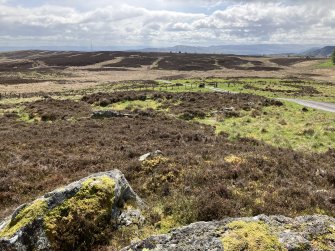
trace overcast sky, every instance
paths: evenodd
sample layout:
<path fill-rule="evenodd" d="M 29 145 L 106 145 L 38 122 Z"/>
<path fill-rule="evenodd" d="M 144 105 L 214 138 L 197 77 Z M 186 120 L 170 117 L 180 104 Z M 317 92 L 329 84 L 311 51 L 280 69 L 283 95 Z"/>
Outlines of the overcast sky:
<path fill-rule="evenodd" d="M 270 43 L 301 44 L 335 44 L 335 0 L 247 0 L 241 1 L 233 0 L 117 0 L 0 0 L 0 46 L 37 45 L 51 45 L 56 46 L 71 45 L 86 46 L 90 44 L 91 39 L 95 45 L 106 46 L 167 46 L 180 44 L 191 45 L 249 44 Z"/>

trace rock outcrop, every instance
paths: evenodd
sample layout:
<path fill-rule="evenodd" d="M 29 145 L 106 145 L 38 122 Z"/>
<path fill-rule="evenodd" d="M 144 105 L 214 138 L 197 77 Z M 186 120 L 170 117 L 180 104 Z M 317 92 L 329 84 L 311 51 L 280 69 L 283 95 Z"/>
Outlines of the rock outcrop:
<path fill-rule="evenodd" d="M 147 250 L 164 251 L 196 251 L 217 251 L 221 250 L 230 251 L 238 251 L 242 250 L 255 251 L 273 251 L 277 250 L 302 251 L 308 251 L 335 250 L 335 219 L 327 216 L 315 215 L 317 216 L 305 216 L 294 218 L 289 218 L 281 216 L 270 216 L 260 215 L 260 216 L 249 218 L 230 218 L 222 221 L 212 222 L 199 222 L 180 228 L 171 231 L 167 234 L 151 237 L 121 250 L 124 251 L 149 251 Z"/>
<path fill-rule="evenodd" d="M 126 228 L 130 231 L 130 235 L 135 234 L 135 230 L 142 226 L 144 219 L 139 209 L 143 206 L 143 202 L 132 189 L 120 171 L 115 170 L 108 172 L 97 173 L 49 193 L 37 199 L 31 203 L 22 205 L 9 217 L 0 223 L 0 251 L 26 251 L 35 250 L 39 251 L 54 250 L 89 250 L 92 245 L 110 241 L 110 233 L 115 234 L 117 230 Z M 161 251 L 203 251 L 238 251 L 242 250 L 253 251 L 324 251 L 335 251 L 335 219 L 324 215 L 304 216 L 293 218 L 281 216 L 260 216 L 245 218 L 228 218 L 222 221 L 204 222 L 199 222 L 173 230 L 166 234 L 153 236 L 122 249 L 122 251 L 146 251 L 150 250 Z M 154 156 L 160 156 L 161 152 L 155 152 Z"/>
<path fill-rule="evenodd" d="M 138 208 L 142 206 L 142 202 L 129 185 L 121 172 L 117 170 L 114 170 L 109 172 L 97 173 L 49 193 L 37 199 L 31 203 L 23 205 L 16 209 L 12 215 L 0 223 L 0 251 L 15 250 L 25 251 L 32 250 L 74 250 L 87 249 L 87 247 L 100 241 L 104 236 L 104 231 L 113 224 L 117 227 L 126 226 L 133 224 L 141 224 L 144 220 Z M 85 248 L 80 247 L 85 244 Z"/>

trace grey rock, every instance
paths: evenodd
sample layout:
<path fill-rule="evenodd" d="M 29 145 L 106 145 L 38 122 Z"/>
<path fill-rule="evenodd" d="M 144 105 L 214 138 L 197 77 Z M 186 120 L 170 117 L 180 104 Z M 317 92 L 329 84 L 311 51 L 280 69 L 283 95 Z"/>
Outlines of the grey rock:
<path fill-rule="evenodd" d="M 148 160 L 154 158 L 158 156 L 163 156 L 163 154 L 160 150 L 156 150 L 156 151 L 148 153 L 145 154 L 139 157 L 139 161 L 144 162 L 142 161 Z"/>
<path fill-rule="evenodd" d="M 111 110 L 104 110 L 100 111 L 95 111 L 91 116 L 91 118 L 96 119 L 106 118 L 121 117 L 133 117 L 133 114 L 125 113 L 117 111 Z"/>
<path fill-rule="evenodd" d="M 279 246 L 275 249 L 270 250 L 306 251 L 315 251 L 327 250 L 335 250 L 335 219 L 331 217 L 319 215 L 290 218 L 282 216 L 273 216 L 259 215 L 259 216 L 247 218 L 228 218 L 222 221 L 206 222 L 200 222 L 191 224 L 187 226 L 175 229 L 166 234 L 150 237 L 144 240 L 131 245 L 122 249 L 122 251 L 140 251 L 144 249 L 162 251 L 170 251 L 174 250 L 183 251 L 202 251 L 212 250 L 210 251 L 224 250 L 224 236 L 230 233 L 237 233 L 230 227 L 229 223 L 236 222 L 254 223 L 265 224 L 268 233 L 276 238 Z M 256 233 L 250 233 L 249 237 L 253 235 L 257 235 L 257 230 Z M 240 241 L 243 237 L 239 236 L 236 240 Z M 267 251 L 263 248 L 258 249 L 261 251 Z"/>
<path fill-rule="evenodd" d="M 289 231 L 281 233 L 279 239 L 281 243 L 285 243 L 285 247 L 289 250 L 310 250 L 311 248 L 311 246 L 310 241 L 309 241 L 303 236 L 300 233 L 294 232 Z"/>
<path fill-rule="evenodd" d="M 118 225 L 121 226 L 128 226 L 134 224 L 141 226 L 144 223 L 145 219 L 142 215 L 140 210 L 136 209 L 132 209 L 127 211 L 122 212 L 118 218 Z"/>
<path fill-rule="evenodd" d="M 122 206 L 129 201 L 140 208 L 144 206 L 143 202 L 132 189 L 122 173 L 118 170 L 114 170 L 109 172 L 103 172 L 94 174 L 80 180 L 72 183 L 67 186 L 48 193 L 31 203 L 25 204 L 17 208 L 12 215 L 6 218 L 0 225 L 0 250 L 4 251 L 21 250 L 19 251 L 38 250 L 51 250 L 49 241 L 44 228 L 44 218 L 48 212 L 60 205 L 77 194 L 83 186 L 87 180 L 90 187 L 103 182 L 103 178 L 109 178 L 114 181 L 114 202 L 109 205 L 112 213 L 111 215 L 111 219 L 115 218 L 115 222 L 125 222 L 126 226 L 133 224 L 133 223 L 139 225 L 145 220 L 138 209 L 127 212 Z M 44 206 L 42 213 L 31 219 L 29 218 L 30 222 L 22 224 L 14 233 L 8 234 L 8 226 L 15 225 L 17 220 L 16 217 L 22 212 L 32 206 L 36 205 L 36 202 L 42 202 Z M 93 181 L 90 180 L 94 177 Z"/>

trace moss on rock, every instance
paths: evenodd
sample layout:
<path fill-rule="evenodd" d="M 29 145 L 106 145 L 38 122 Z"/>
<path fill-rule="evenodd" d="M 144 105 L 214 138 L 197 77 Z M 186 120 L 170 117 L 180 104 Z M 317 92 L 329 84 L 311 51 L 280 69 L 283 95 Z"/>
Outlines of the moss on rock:
<path fill-rule="evenodd" d="M 329 244 L 335 243 L 335 230 L 333 227 L 329 227 L 331 228 L 328 228 L 328 232 L 322 235 L 320 235 L 314 238 L 311 242 L 314 249 L 318 250 L 329 251 L 333 251 L 333 245 L 331 245 Z"/>
<path fill-rule="evenodd" d="M 264 223 L 260 221 L 252 222 L 234 221 L 226 225 L 228 230 L 221 239 L 225 251 L 238 251 L 242 250 L 255 251 L 270 251 L 285 250 L 283 246 L 279 243 L 278 237 L 271 233 L 269 227 Z"/>
<path fill-rule="evenodd" d="M 25 207 L 20 211 L 18 213 L 15 217 L 11 219 L 7 225 L 0 232 L 0 238 L 9 237 L 13 236 L 17 231 L 29 224 L 39 217 L 44 215 L 48 208 L 47 203 L 44 199 L 38 199 L 31 204 Z"/>
<path fill-rule="evenodd" d="M 111 211 L 115 200 L 115 181 L 111 178 L 107 176 L 89 178 L 83 182 L 81 187 L 77 194 L 52 210 L 47 214 L 44 220 L 44 225 L 46 233 L 53 249 L 56 250 L 70 250 L 74 247 L 78 250 L 84 250 L 94 243 L 104 241 L 106 227 L 110 226 Z"/>

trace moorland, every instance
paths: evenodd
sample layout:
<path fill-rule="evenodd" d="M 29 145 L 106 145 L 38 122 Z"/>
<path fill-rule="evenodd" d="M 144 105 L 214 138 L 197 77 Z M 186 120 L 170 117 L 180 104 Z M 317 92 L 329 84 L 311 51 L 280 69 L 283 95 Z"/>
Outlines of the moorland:
<path fill-rule="evenodd" d="M 17 206 L 56 188 L 93 173 L 118 169 L 122 171 L 133 188 L 148 205 L 146 226 L 137 233 L 139 239 L 155 233 L 163 233 L 175 227 L 198 221 L 218 220 L 227 217 L 251 216 L 260 214 L 294 216 L 312 214 L 325 214 L 335 217 L 335 169 L 335 113 L 300 105 L 291 101 L 297 99 L 335 103 L 335 69 L 326 59 L 291 57 L 252 57 L 229 55 L 209 55 L 158 53 L 112 52 L 74 52 L 22 51 L 0 54 L 0 218 L 6 217 Z M 131 237 L 128 231 L 112 237 L 118 241 L 102 243 L 112 250 L 129 244 Z M 126 116 L 98 119 L 91 116 L 95 111 L 118 111 Z M 163 156 L 143 162 L 137 160 L 141 155 L 156 150 L 162 151 Z"/>

